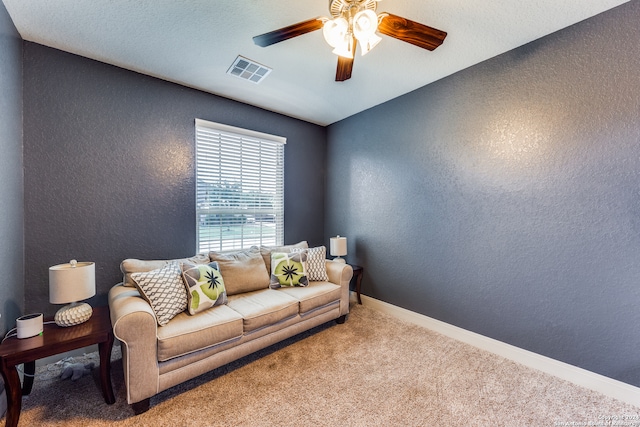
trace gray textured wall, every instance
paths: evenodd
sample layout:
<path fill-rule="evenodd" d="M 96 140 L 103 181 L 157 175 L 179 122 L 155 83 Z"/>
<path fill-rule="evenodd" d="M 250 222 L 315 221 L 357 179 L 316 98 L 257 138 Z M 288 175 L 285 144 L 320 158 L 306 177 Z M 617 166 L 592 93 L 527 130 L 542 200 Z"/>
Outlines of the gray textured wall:
<path fill-rule="evenodd" d="M 24 278 L 23 274 L 24 236 L 23 222 L 24 218 L 23 197 L 22 152 L 22 41 L 13 24 L 2 2 L 0 2 L 0 154 L 0 308 L 0 333 L 4 334 L 6 330 L 15 326 L 15 319 L 23 314 L 24 302 Z"/>
<path fill-rule="evenodd" d="M 321 243 L 324 236 L 323 221 L 326 129 L 318 126 L 36 44 L 24 42 L 25 245 L 27 309 L 53 313 L 57 307 L 48 304 L 48 267 L 74 259 L 96 262 L 98 295 L 89 302 L 105 305 L 108 289 L 120 280 L 119 263 L 127 257 L 146 259 L 184 257 L 195 253 L 194 119 L 200 118 L 286 137 L 285 160 L 285 241 L 289 243 L 306 240 L 313 244 Z"/>
<path fill-rule="evenodd" d="M 348 261 L 364 265 L 363 294 L 640 387 L 639 333 L 640 317 L 640 50 L 640 0 L 632 2 L 507 53 L 333 125 L 328 129 L 327 235 L 346 234 L 349 242 Z"/>

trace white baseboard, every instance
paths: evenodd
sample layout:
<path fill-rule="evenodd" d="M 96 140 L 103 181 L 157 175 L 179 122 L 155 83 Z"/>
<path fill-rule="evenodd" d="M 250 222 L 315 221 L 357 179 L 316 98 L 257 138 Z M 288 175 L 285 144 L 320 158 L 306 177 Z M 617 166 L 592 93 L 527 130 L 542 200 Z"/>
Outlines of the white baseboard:
<path fill-rule="evenodd" d="M 518 363 L 554 376 L 635 406 L 640 407 L 640 388 L 628 384 L 542 355 L 472 332 L 418 313 L 407 310 L 367 296 L 361 295 L 363 305 L 388 314 L 405 321 L 427 328 L 444 335 L 498 355 Z"/>

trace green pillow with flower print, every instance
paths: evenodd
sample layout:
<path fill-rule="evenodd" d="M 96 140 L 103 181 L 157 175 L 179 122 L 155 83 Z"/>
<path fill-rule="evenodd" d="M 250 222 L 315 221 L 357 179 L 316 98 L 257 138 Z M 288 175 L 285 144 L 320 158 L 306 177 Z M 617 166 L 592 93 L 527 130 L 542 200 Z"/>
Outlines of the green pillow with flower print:
<path fill-rule="evenodd" d="M 305 286 L 309 284 L 306 265 L 307 255 L 305 252 L 299 253 L 291 253 L 275 252 L 271 254 L 271 265 L 270 288 L 275 289 L 282 287 Z"/>
<path fill-rule="evenodd" d="M 217 262 L 212 262 L 208 264 L 201 264 L 181 263 L 183 281 L 187 291 L 188 303 L 188 312 L 192 315 L 218 305 L 226 304 L 227 300 L 227 295 L 222 276 Z"/>

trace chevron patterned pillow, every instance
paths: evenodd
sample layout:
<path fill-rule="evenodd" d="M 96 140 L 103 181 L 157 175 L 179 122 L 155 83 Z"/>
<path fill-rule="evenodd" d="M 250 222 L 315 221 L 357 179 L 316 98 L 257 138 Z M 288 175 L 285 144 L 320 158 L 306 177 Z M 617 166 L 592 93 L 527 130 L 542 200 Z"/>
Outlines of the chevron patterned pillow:
<path fill-rule="evenodd" d="M 160 269 L 144 272 L 132 273 L 131 277 L 142 296 L 148 301 L 156 316 L 158 325 L 163 326 L 167 324 L 172 318 L 187 308 L 187 295 L 185 287 L 182 280 L 180 267 L 178 263 L 174 261 L 168 263 Z"/>

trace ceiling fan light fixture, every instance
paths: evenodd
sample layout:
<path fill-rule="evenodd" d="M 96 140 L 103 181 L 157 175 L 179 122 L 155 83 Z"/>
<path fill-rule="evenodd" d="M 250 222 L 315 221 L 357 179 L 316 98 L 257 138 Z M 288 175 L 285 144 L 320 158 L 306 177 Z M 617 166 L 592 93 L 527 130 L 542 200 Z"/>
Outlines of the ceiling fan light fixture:
<path fill-rule="evenodd" d="M 342 57 L 352 59 L 353 57 L 352 40 L 354 40 L 350 37 L 346 38 L 345 38 L 344 42 L 338 45 L 333 49 L 332 53 Z"/>
<path fill-rule="evenodd" d="M 376 34 L 379 18 L 373 10 L 369 9 L 359 10 L 351 19 L 349 10 L 341 10 L 342 15 L 335 17 L 334 19 L 326 20 L 323 25 L 323 35 L 327 43 L 335 49 L 331 52 L 341 57 L 353 59 L 353 51 L 354 35 L 361 48 L 361 54 L 364 55 L 373 49 L 382 39 Z"/>
<path fill-rule="evenodd" d="M 347 20 L 343 17 L 339 17 L 334 19 L 326 21 L 323 26 L 323 35 L 326 41 L 330 46 L 335 48 L 346 43 L 349 30 L 349 24 Z"/>
<path fill-rule="evenodd" d="M 361 55 L 363 56 L 365 55 L 373 49 L 373 48 L 383 39 L 375 34 L 373 34 L 366 40 L 365 41 L 359 40 L 359 42 L 361 49 Z"/>
<path fill-rule="evenodd" d="M 378 22 L 378 18 L 375 13 L 371 10 L 363 10 L 356 14 L 353 20 L 353 31 L 356 38 L 360 41 L 365 40 L 375 34 L 377 28 Z"/>
<path fill-rule="evenodd" d="M 441 45 L 448 33 L 396 15 L 385 12 L 376 14 L 377 4 L 380 0 L 329 0 L 329 9 L 331 18 L 323 17 L 314 18 L 291 25 L 253 37 L 254 44 L 265 47 L 318 30 L 322 29 L 325 40 L 333 49 L 333 53 L 339 55 L 336 72 L 336 82 L 342 82 L 351 78 L 355 53 L 359 43 L 361 55 L 365 55 L 373 49 L 381 40 L 380 35 L 385 35 L 430 51 L 434 50 Z"/>
<path fill-rule="evenodd" d="M 359 12 L 354 16 L 353 23 L 353 32 L 361 47 L 361 55 L 365 55 L 373 49 L 382 39 L 378 36 L 376 34 L 379 18 L 372 10 L 367 9 Z"/>

